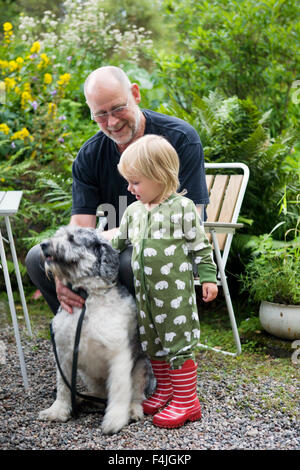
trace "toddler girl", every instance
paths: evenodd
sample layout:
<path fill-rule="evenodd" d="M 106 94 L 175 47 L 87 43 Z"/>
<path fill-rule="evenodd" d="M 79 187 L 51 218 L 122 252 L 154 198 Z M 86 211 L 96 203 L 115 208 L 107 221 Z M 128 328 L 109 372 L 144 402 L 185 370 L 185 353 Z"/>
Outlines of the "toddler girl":
<path fill-rule="evenodd" d="M 203 300 L 207 302 L 213 300 L 217 295 L 216 266 L 213 260 L 212 249 L 206 237 L 195 205 L 191 200 L 176 192 L 179 186 L 178 174 L 179 170 L 179 159 L 175 150 L 167 140 L 157 135 L 145 135 L 133 143 L 123 152 L 118 167 L 120 172 L 128 182 L 128 189 L 138 200 L 129 206 L 124 213 L 119 229 L 112 240 L 112 245 L 121 251 L 131 243 L 133 247 L 132 259 L 138 314 L 139 331 L 142 348 L 150 358 L 157 385 L 155 393 L 143 403 L 144 414 L 154 414 L 153 423 L 158 426 L 168 428 L 179 427 L 188 420 L 193 421 L 201 418 L 201 408 L 196 394 L 197 366 L 194 361 L 194 349 L 199 341 L 200 331 L 193 277 L 193 261 L 197 264 L 203 293 Z M 155 413 L 169 402 L 168 406 Z"/>

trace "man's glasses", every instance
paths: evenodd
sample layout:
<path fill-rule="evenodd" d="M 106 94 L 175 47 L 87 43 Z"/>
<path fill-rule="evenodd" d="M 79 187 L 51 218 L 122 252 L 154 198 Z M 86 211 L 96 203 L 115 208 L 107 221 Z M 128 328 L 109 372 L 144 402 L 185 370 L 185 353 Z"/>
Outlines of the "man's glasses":
<path fill-rule="evenodd" d="M 122 117 L 124 113 L 127 109 L 129 105 L 129 96 L 128 96 L 126 105 L 120 106 L 108 112 L 100 113 L 95 113 L 95 114 L 91 112 L 91 119 L 99 123 L 106 123 L 108 120 L 109 115 L 111 115 L 118 118 L 118 117 Z"/>

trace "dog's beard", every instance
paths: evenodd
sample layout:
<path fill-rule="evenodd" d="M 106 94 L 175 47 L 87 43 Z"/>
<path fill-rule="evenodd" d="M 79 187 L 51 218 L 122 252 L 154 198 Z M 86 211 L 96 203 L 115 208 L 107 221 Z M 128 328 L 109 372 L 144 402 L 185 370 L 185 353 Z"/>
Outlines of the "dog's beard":
<path fill-rule="evenodd" d="M 56 278 L 61 281 L 69 281 L 70 274 L 68 270 L 67 269 L 63 269 L 60 264 L 57 264 L 53 259 L 50 261 L 46 260 L 45 265 L 45 269 L 46 275 L 50 280 L 51 276 L 52 276 Z"/>

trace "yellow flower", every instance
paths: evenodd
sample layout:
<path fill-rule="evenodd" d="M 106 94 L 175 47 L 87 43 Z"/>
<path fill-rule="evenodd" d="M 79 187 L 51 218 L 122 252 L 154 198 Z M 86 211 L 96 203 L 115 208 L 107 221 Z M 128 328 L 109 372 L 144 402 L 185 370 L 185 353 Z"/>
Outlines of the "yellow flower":
<path fill-rule="evenodd" d="M 32 141 L 33 140 L 33 136 L 31 136 L 28 130 L 24 127 L 19 131 L 15 132 L 11 137 L 11 140 L 18 140 L 16 139 L 24 140 L 28 138 L 28 139 Z"/>
<path fill-rule="evenodd" d="M 47 84 L 51 84 L 52 82 L 52 75 L 49 73 L 45 73 L 44 76 L 44 83 Z"/>
<path fill-rule="evenodd" d="M 0 60 L 0 67 L 4 69 L 9 67 L 9 62 L 6 60 Z"/>
<path fill-rule="evenodd" d="M 30 50 L 31 53 L 34 54 L 32 53 L 37 53 L 39 52 L 41 47 L 39 41 L 35 41 L 32 46 Z"/>
<path fill-rule="evenodd" d="M 21 95 L 21 105 L 22 109 L 25 109 L 28 102 L 33 101 L 33 99 L 29 91 L 23 91 Z"/>
<path fill-rule="evenodd" d="M 8 65 L 9 65 L 10 72 L 12 72 L 18 69 L 18 64 L 15 60 L 11 60 Z"/>
<path fill-rule="evenodd" d="M 31 86 L 29 82 L 25 82 L 24 85 L 24 91 L 32 92 L 31 91 Z"/>
<path fill-rule="evenodd" d="M 11 31 L 13 28 L 12 24 L 9 22 L 5 22 L 3 25 L 3 30 L 6 32 Z"/>
<path fill-rule="evenodd" d="M 5 133 L 3 134 L 8 135 L 10 131 L 9 127 L 6 125 L 8 124 L 2 123 L 0 125 L 0 132 Z"/>
<path fill-rule="evenodd" d="M 48 115 L 52 115 L 54 116 L 56 114 L 57 110 L 57 105 L 55 103 L 51 102 L 49 103 L 48 104 Z"/>
<path fill-rule="evenodd" d="M 71 76 L 69 73 L 64 73 L 66 74 L 60 75 L 58 82 L 58 85 L 61 86 L 67 85 L 69 83 Z"/>
<path fill-rule="evenodd" d="M 50 63 L 50 59 L 48 57 L 45 53 L 42 53 L 40 56 L 42 60 L 41 61 L 37 66 L 37 67 L 39 70 L 43 68 L 44 67 L 45 67 Z"/>
<path fill-rule="evenodd" d="M 24 60 L 22 57 L 17 57 L 17 59 L 15 61 L 17 64 L 18 69 L 20 70 L 22 68 Z"/>
<path fill-rule="evenodd" d="M 13 34 L 13 27 L 11 23 L 10 22 L 6 22 L 3 24 L 4 36 L 4 40 L 8 45 L 10 42 L 10 38 Z"/>
<path fill-rule="evenodd" d="M 8 91 L 12 89 L 16 86 L 16 82 L 15 78 L 6 77 L 4 80 L 5 86 Z"/>

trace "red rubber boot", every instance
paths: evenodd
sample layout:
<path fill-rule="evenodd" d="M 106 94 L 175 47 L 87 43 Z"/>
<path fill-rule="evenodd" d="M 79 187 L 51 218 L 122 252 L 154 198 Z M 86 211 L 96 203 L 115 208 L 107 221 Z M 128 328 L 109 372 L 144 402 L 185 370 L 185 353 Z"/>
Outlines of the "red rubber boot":
<path fill-rule="evenodd" d="M 156 392 L 148 399 L 143 402 L 143 410 L 145 414 L 154 414 L 162 407 L 166 405 L 168 401 L 172 398 L 172 393 L 173 391 L 170 379 L 169 370 L 170 366 L 166 361 L 161 361 L 151 360 L 152 369 L 157 382 Z"/>
<path fill-rule="evenodd" d="M 153 424 L 165 428 L 176 428 L 182 426 L 187 421 L 195 421 L 201 418 L 201 407 L 196 393 L 197 381 L 197 366 L 193 360 L 187 360 L 183 365 L 181 369 L 174 370 L 170 370 L 170 376 L 173 389 L 173 397 L 171 403 L 153 417 Z"/>

